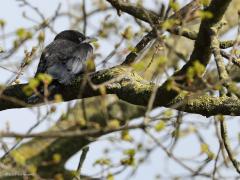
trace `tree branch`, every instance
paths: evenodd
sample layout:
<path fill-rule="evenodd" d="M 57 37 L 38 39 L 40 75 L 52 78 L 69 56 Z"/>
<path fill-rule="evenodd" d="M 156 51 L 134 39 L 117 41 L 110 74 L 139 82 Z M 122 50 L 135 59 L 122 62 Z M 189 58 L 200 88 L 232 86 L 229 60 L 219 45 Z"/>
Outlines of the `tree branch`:
<path fill-rule="evenodd" d="M 150 10 L 148 10 L 142 7 L 138 7 L 135 5 L 130 3 L 126 3 L 118 0 L 107 0 L 111 5 L 117 9 L 118 15 L 120 15 L 120 11 L 126 12 L 127 13 L 141 20 L 151 24 L 157 24 L 161 21 L 160 20 L 157 14 L 154 12 Z"/>
<path fill-rule="evenodd" d="M 57 93 L 61 94 L 64 101 L 67 101 L 102 95 L 99 87 L 105 87 L 106 94 L 116 94 L 121 99 L 129 103 L 146 107 L 153 90 L 156 85 L 148 82 L 135 73 L 128 67 L 116 67 L 106 70 L 102 70 L 90 75 L 91 83 L 87 83 L 83 89 L 82 84 L 83 79 L 80 77 L 72 85 L 66 86 L 62 86 Z M 169 89 L 167 82 L 163 85 L 158 87 L 155 100 L 154 101 L 153 107 L 167 107 L 191 113 L 195 113 L 208 116 L 219 114 L 230 115 L 240 115 L 240 101 L 232 97 L 215 97 L 207 95 L 202 95 L 185 91 L 181 91 L 177 88 Z M 3 98 L 0 98 L 0 110 L 12 109 L 13 108 L 29 107 L 29 105 L 23 105 L 27 103 L 27 97 L 21 89 L 28 84 L 20 84 L 7 87 L 3 92 Z M 33 105 L 39 105 L 44 101 L 41 100 Z M 13 101 L 13 99 L 17 99 L 17 101 Z M 17 103 L 22 101 L 22 104 Z M 9 99 L 5 97 L 10 97 Z"/>
<path fill-rule="evenodd" d="M 183 66 L 183 68 L 174 75 L 177 76 L 184 76 L 189 68 L 192 67 L 195 62 L 198 61 L 203 65 L 206 66 L 209 62 L 211 54 L 211 36 L 210 38 L 211 32 L 211 28 L 215 26 L 216 26 L 216 24 L 220 22 L 231 1 L 231 0 L 220 1 L 218 0 L 212 0 L 210 4 L 206 9 L 205 11 L 206 11 L 212 14 L 212 18 L 207 18 L 203 19 L 200 25 L 200 29 L 197 38 L 195 42 L 194 49 L 191 55 L 189 62 Z M 179 81 L 180 84 L 183 81 Z"/>
<path fill-rule="evenodd" d="M 87 99 L 85 103 L 87 107 L 86 110 L 87 119 L 83 119 L 83 115 L 84 113 L 82 107 L 77 104 L 73 107 L 69 109 L 68 113 L 60 118 L 55 125 L 47 130 L 46 133 L 63 132 L 78 131 L 87 132 L 91 133 L 97 129 L 94 125 L 98 124 L 99 133 L 94 134 L 90 139 L 90 136 L 74 136 L 66 138 L 60 137 L 59 136 L 48 138 L 35 138 L 21 145 L 9 153 L 8 155 L 1 159 L 1 161 L 8 165 L 12 164 L 12 158 L 18 162 L 19 157 L 26 162 L 26 165 L 32 165 L 38 168 L 38 173 L 43 177 L 53 177 L 55 173 L 60 173 L 64 175 L 64 179 L 72 179 L 74 174 L 70 173 L 65 174 L 64 165 L 68 159 L 85 146 L 89 144 L 96 138 L 104 134 L 99 131 L 103 128 L 107 128 L 106 119 L 107 115 L 111 119 L 118 119 L 121 123 L 126 124 L 127 121 L 135 118 L 143 116 L 145 112 L 144 108 L 126 103 L 110 96 L 104 98 L 108 111 L 103 114 L 103 110 L 95 107 L 103 101 L 102 97 L 92 98 Z M 53 158 L 54 154 L 58 154 L 61 159 L 60 163 L 51 163 Z M 87 122 L 88 127 L 82 125 L 81 122 Z M 50 162 L 47 164 L 41 163 L 43 162 Z M 0 179 L 2 179 L 1 172 L 0 174 Z M 0 171 L 4 171 L 1 168 L 0 166 Z M 23 170 L 20 172 L 24 172 Z"/>
<path fill-rule="evenodd" d="M 136 18 L 137 18 L 144 21 L 148 23 L 152 26 L 154 25 L 154 29 L 147 34 L 143 37 L 143 38 L 136 46 L 134 50 L 128 54 L 125 60 L 122 64 L 125 65 L 129 65 L 135 62 L 138 58 L 137 58 L 142 51 L 144 51 L 145 47 L 154 39 L 158 36 L 156 29 L 162 29 L 161 27 L 163 23 L 163 22 L 159 16 L 155 13 L 142 7 L 137 7 L 136 5 L 115 0 L 106 0 L 114 7 L 119 11 L 121 11 L 120 10 L 129 14 Z M 200 1 L 198 0 L 194 0 L 183 7 L 178 11 L 172 15 L 166 20 L 171 19 L 179 20 L 179 22 L 186 20 L 190 17 L 190 18 L 195 17 L 194 13 L 201 8 Z M 198 37 L 198 33 L 194 31 L 188 30 L 190 29 L 179 27 L 177 23 L 176 25 L 175 25 L 171 28 L 167 29 L 167 31 L 171 32 L 171 33 L 185 37 L 192 40 L 196 40 Z M 220 48 L 224 49 L 227 48 L 232 47 L 235 41 L 231 40 L 230 41 L 226 41 L 220 42 Z"/>

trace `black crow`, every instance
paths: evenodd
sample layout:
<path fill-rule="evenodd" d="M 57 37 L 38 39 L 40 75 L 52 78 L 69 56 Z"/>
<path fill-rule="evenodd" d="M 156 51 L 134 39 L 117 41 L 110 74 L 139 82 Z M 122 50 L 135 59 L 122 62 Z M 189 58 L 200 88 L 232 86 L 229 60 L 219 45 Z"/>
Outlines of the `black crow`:
<path fill-rule="evenodd" d="M 93 47 L 89 43 L 96 40 L 95 38 L 90 38 L 85 36 L 81 33 L 77 31 L 73 30 L 65 30 L 56 35 L 53 42 L 48 45 L 43 51 L 40 60 L 35 77 L 36 77 L 41 73 L 45 73 L 50 75 L 53 79 L 53 84 L 69 85 L 75 78 L 81 74 L 91 71 L 95 71 L 95 66 L 94 69 L 87 69 L 87 60 L 92 60 L 93 51 Z M 37 96 L 34 95 L 29 98 L 29 103 L 32 103 L 38 100 L 34 98 Z M 41 89 L 40 92 L 41 94 Z"/>

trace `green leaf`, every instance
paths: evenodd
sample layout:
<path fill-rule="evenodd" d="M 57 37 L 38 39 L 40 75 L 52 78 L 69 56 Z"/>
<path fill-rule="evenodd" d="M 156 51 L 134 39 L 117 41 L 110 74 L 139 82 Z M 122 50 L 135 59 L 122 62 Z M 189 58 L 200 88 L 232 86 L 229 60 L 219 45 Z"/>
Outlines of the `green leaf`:
<path fill-rule="evenodd" d="M 53 153 L 52 160 L 53 158 L 53 163 L 56 164 L 60 163 L 61 159 L 62 159 L 61 154 L 57 153 L 56 153 L 54 155 Z"/>
<path fill-rule="evenodd" d="M 20 38 L 18 39 L 25 40 L 23 39 L 28 39 L 32 38 L 32 34 L 29 30 L 28 32 L 25 28 L 18 28 L 16 31 L 16 35 Z"/>
<path fill-rule="evenodd" d="M 133 33 L 132 28 L 131 26 L 128 26 L 124 31 L 122 34 L 123 38 L 124 38 L 128 40 L 129 40 L 133 37 Z"/>
<path fill-rule="evenodd" d="M 130 158 L 126 158 L 121 160 L 121 164 L 123 165 L 127 165 L 132 166 L 135 164 L 135 158 L 131 157 Z"/>
<path fill-rule="evenodd" d="M 0 27 L 3 28 L 5 27 L 6 23 L 6 21 L 2 19 L 0 19 Z"/>
<path fill-rule="evenodd" d="M 201 146 L 201 152 L 206 153 L 209 151 L 209 147 L 208 144 L 202 143 Z"/>
<path fill-rule="evenodd" d="M 134 157 L 132 156 L 134 156 L 136 152 L 135 149 L 128 149 L 124 151 L 124 154 L 130 156 Z"/>
<path fill-rule="evenodd" d="M 163 130 L 165 127 L 166 126 L 164 121 L 160 120 L 155 126 L 155 131 L 159 132 Z"/>
<path fill-rule="evenodd" d="M 110 172 L 107 176 L 107 180 L 114 180 L 114 177 Z"/>
<path fill-rule="evenodd" d="M 121 134 L 121 139 L 125 141 L 132 142 L 133 141 L 133 137 L 130 135 L 128 130 L 124 130 L 126 131 L 122 131 Z"/>
<path fill-rule="evenodd" d="M 28 86 L 32 89 L 36 89 L 39 85 L 40 83 L 38 79 L 34 78 L 30 80 Z"/>
<path fill-rule="evenodd" d="M 172 0 L 170 0 L 170 5 L 169 3 L 170 7 L 174 10 L 172 11 L 177 11 L 181 8 L 180 7 L 179 3 L 175 2 Z"/>
<path fill-rule="evenodd" d="M 54 102 L 58 103 L 63 101 L 62 95 L 61 94 L 57 94 L 55 95 L 54 96 Z"/>
<path fill-rule="evenodd" d="M 205 6 L 209 5 L 210 1 L 211 0 L 201 0 L 200 3 L 204 6 Z"/>
<path fill-rule="evenodd" d="M 40 31 L 39 36 L 38 34 L 38 39 L 39 43 L 45 42 L 44 41 L 45 39 L 45 35 L 44 31 Z"/>
<path fill-rule="evenodd" d="M 53 79 L 52 80 L 52 76 L 48 74 L 41 73 L 39 74 L 38 74 L 37 78 L 45 84 L 47 84 L 47 85 L 51 83 Z"/>
<path fill-rule="evenodd" d="M 210 19 L 214 16 L 213 15 L 211 12 L 207 11 L 197 11 L 198 16 L 202 19 Z"/>
<path fill-rule="evenodd" d="M 162 25 L 162 28 L 165 29 L 171 29 L 174 25 L 179 24 L 179 20 L 173 19 L 169 19 L 165 21 L 164 21 Z"/>
<path fill-rule="evenodd" d="M 120 127 L 120 122 L 116 119 L 112 120 L 111 119 L 108 123 L 108 128 L 112 129 L 116 129 Z"/>

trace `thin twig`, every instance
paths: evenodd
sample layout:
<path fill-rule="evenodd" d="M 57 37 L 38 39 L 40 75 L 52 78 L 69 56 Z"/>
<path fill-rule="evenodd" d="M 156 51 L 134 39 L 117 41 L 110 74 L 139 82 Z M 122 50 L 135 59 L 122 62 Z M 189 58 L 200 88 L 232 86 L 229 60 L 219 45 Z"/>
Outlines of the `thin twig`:
<path fill-rule="evenodd" d="M 136 129 L 145 127 L 145 125 L 144 123 L 140 123 L 142 124 L 127 126 L 123 126 L 118 128 L 112 129 L 113 128 L 95 129 L 91 129 L 85 130 L 79 131 L 81 130 L 71 131 L 72 130 L 61 132 L 63 131 L 56 131 L 39 133 L 35 133 L 27 134 L 23 133 L 5 132 L 0 132 L 0 137 L 19 138 L 31 138 L 35 137 L 44 138 L 57 138 L 62 137 L 66 138 L 75 137 L 80 137 L 91 136 L 102 135 L 110 133 L 115 132 L 132 129 Z"/>
<path fill-rule="evenodd" d="M 87 19 L 86 6 L 86 0 L 83 0 L 82 8 L 83 14 L 83 34 L 86 35 L 87 23 Z"/>
<path fill-rule="evenodd" d="M 234 152 L 231 150 L 230 141 L 228 137 L 227 127 L 225 121 L 223 117 L 220 121 L 220 130 L 222 139 L 229 158 L 237 172 L 240 174 L 240 163 L 234 156 Z"/>
<path fill-rule="evenodd" d="M 89 150 L 89 147 L 87 146 L 85 147 L 83 147 L 81 156 L 80 157 L 79 163 L 78 166 L 75 177 L 74 176 L 73 180 L 78 179 L 76 180 L 81 180 L 81 170 L 84 162 L 86 158 L 87 154 Z"/>

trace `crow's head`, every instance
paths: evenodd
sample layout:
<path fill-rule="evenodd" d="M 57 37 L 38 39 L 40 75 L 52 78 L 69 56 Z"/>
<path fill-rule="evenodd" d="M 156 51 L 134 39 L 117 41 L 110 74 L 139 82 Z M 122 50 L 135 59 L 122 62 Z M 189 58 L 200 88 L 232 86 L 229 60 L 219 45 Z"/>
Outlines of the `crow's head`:
<path fill-rule="evenodd" d="M 95 39 L 97 38 L 94 38 L 88 37 L 79 32 L 75 30 L 65 30 L 56 35 L 56 38 L 55 36 L 54 41 L 60 39 L 68 40 L 74 42 L 78 44 L 83 43 L 89 43 L 97 40 Z"/>

